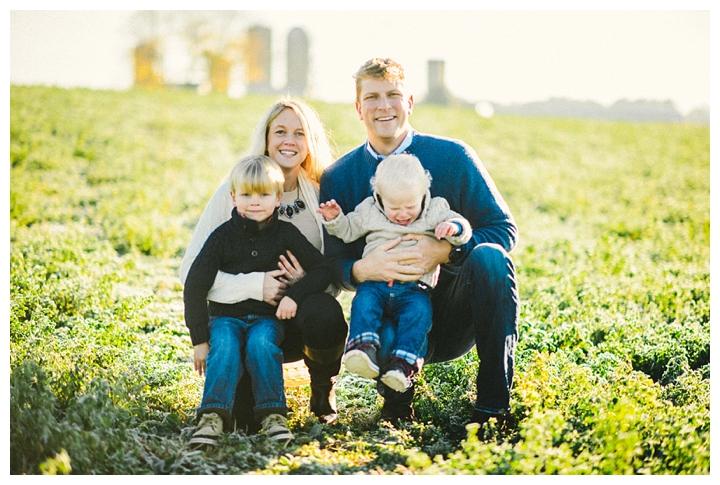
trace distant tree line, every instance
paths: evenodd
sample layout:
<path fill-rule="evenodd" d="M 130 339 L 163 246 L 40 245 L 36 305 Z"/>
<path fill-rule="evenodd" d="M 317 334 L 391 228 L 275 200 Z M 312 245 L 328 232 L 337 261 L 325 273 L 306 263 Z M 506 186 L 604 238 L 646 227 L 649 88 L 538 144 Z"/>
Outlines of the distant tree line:
<path fill-rule="evenodd" d="M 601 119 L 624 121 L 653 121 L 686 122 L 701 124 L 709 124 L 710 117 L 709 108 L 696 108 L 685 116 L 680 113 L 674 103 L 670 100 L 662 101 L 641 99 L 634 101 L 622 99 L 607 107 L 593 101 L 581 101 L 564 98 L 551 98 L 545 101 L 505 105 L 492 103 L 495 113 L 536 116 Z"/>

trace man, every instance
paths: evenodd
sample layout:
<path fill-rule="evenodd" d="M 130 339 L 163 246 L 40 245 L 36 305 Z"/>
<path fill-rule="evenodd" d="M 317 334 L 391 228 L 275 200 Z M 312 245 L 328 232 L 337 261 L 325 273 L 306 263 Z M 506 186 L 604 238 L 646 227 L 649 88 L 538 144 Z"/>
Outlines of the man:
<path fill-rule="evenodd" d="M 508 412 L 513 373 L 519 303 L 514 266 L 508 254 L 517 245 L 517 230 L 513 217 L 491 178 L 472 148 L 459 141 L 415 132 L 408 123 L 415 102 L 404 86 L 404 69 L 392 59 L 374 58 L 364 64 L 356 74 L 356 110 L 367 131 L 367 142 L 344 156 L 325 170 L 320 187 L 320 201 L 336 200 L 344 212 L 352 211 L 361 201 L 372 194 L 370 180 L 379 162 L 390 154 L 407 153 L 415 155 L 432 176 L 431 195 L 446 198 L 452 209 L 467 218 L 473 229 L 473 236 L 468 244 L 453 248 L 447 241 L 419 235 L 404 236 L 418 242 L 411 248 L 393 250 L 399 239 L 384 244 L 362 258 L 363 239 L 347 244 L 326 234 L 326 255 L 331 259 L 338 287 L 351 292 L 363 281 L 414 281 L 440 264 L 442 268 L 437 285 L 432 294 L 433 320 L 425 363 L 442 362 L 460 357 L 476 346 L 480 363 L 477 379 L 477 396 L 471 422 L 484 423 L 493 417 L 503 421 Z M 414 386 L 399 394 L 378 381 L 377 388 L 384 401 L 380 418 L 394 422 L 413 419 Z M 381 348 L 392 348 L 393 325 L 387 325 L 381 335 Z"/>

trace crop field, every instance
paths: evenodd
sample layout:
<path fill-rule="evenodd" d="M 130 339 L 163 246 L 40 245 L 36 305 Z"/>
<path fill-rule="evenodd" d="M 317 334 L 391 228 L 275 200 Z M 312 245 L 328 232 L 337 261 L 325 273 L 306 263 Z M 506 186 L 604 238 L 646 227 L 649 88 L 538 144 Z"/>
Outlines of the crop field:
<path fill-rule="evenodd" d="M 395 427 L 377 421 L 381 404 L 372 382 L 341 372 L 337 386 L 339 421 L 324 426 L 308 411 L 309 386 L 288 388 L 289 422 L 296 438 L 287 448 L 269 442 L 263 435 L 225 434 L 216 450 L 200 451 L 187 446 L 202 393 L 202 379 L 193 372 L 191 343 L 184 321 L 178 267 L 198 218 L 217 185 L 249 145 L 252 128 L 275 97 L 251 96 L 238 99 L 179 91 L 106 91 L 10 86 L 10 474 L 696 474 L 710 474 L 710 132 L 708 126 L 495 116 L 486 120 L 471 110 L 417 104 L 410 121 L 416 130 L 462 139 L 476 149 L 514 214 L 520 230 L 520 244 L 513 253 L 522 301 L 510 428 L 480 430 L 465 426 L 472 412 L 477 359 L 474 350 L 457 361 L 426 366 L 417 379 L 416 421 Z M 351 105 L 312 102 L 329 131 L 339 155 L 364 142 L 364 130 Z M 347 314 L 352 293 L 340 296 Z"/>

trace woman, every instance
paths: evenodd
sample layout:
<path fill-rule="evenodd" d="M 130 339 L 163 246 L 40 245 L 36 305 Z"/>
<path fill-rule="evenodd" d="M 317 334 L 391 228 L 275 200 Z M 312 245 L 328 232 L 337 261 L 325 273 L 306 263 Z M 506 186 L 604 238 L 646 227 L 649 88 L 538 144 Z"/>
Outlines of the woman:
<path fill-rule="evenodd" d="M 294 224 L 315 247 L 324 252 L 322 232 L 322 216 L 317 213 L 319 179 L 324 168 L 333 161 L 333 154 L 324 129 L 314 109 L 296 98 L 282 98 L 272 105 L 256 128 L 248 155 L 267 155 L 280 165 L 285 177 L 284 192 L 278 212 L 280 218 Z M 282 346 L 286 363 L 304 359 L 311 377 L 310 409 L 320 419 L 329 424 L 337 419 L 334 385 L 339 370 L 348 328 L 341 306 L 334 296 L 338 292 L 330 287 L 327 292 L 314 295 L 305 300 L 286 328 L 286 337 Z M 304 270 L 290 253 L 287 258 L 281 257 L 277 271 L 234 275 L 219 272 L 214 284 L 208 295 L 209 300 L 224 303 L 233 303 L 251 298 L 276 304 L 283 296 L 285 289 L 304 276 Z M 215 192 L 205 209 L 196 228 L 181 265 L 180 276 L 183 283 L 192 264 L 207 238 L 214 229 L 230 218 L 232 207 L 229 182 L 225 181 Z M 239 427 L 255 428 L 257 424 L 252 422 L 252 394 L 249 381 L 242 381 L 238 387 L 234 415 Z"/>

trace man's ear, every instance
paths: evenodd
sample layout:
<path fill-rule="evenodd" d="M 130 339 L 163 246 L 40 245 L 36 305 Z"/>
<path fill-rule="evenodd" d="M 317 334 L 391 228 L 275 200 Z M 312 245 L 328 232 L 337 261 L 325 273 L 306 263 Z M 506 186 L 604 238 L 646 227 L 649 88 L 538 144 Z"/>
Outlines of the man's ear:
<path fill-rule="evenodd" d="M 412 114 L 413 109 L 414 105 L 414 99 L 412 95 L 410 95 L 408 99 L 408 115 Z"/>
<path fill-rule="evenodd" d="M 358 101 L 356 101 L 355 104 L 356 111 L 361 121 L 363 120 L 363 118 L 361 110 L 361 103 Z"/>

